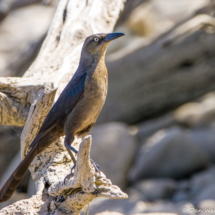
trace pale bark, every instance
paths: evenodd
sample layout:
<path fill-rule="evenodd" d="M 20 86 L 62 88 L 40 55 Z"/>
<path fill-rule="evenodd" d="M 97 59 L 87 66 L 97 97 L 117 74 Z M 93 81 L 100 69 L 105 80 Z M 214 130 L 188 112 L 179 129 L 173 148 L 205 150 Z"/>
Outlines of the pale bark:
<path fill-rule="evenodd" d="M 111 32 L 124 5 L 124 0 L 61 0 L 58 7 L 50 29 L 37 58 L 22 78 L 0 78 L 0 87 L 1 91 L 0 96 L 0 123 L 6 125 L 25 126 L 21 138 L 21 149 L 22 157 L 24 157 L 28 151 L 28 147 L 37 133 L 44 119 L 54 102 L 73 75 L 77 67 L 79 61 L 81 48 L 85 38 L 93 33 L 104 32 Z M 127 195 L 114 185 L 101 173 L 101 176 L 96 172 L 89 161 L 89 156 L 91 140 L 88 136 L 81 144 L 77 165 L 75 172 L 75 177 L 71 179 L 64 185 L 63 180 L 70 171 L 73 164 L 63 144 L 64 138 L 62 137 L 35 158 L 29 168 L 33 178 L 36 182 L 37 194 L 29 199 L 20 201 L 1 210 L 0 214 L 18 213 L 25 214 L 30 211 L 34 214 L 79 214 L 82 209 L 91 201 L 98 196 L 105 196 L 109 198 L 127 198 Z M 74 147 L 79 148 L 78 139 Z M 49 184 L 49 189 L 44 185 Z"/>
<path fill-rule="evenodd" d="M 80 214 L 81 210 L 91 202 L 94 198 L 99 197 L 105 197 L 113 199 L 123 199 L 127 198 L 127 195 L 121 191 L 119 187 L 112 185 L 111 181 L 101 172 L 101 173 L 96 172 L 95 169 L 91 163 L 90 158 L 91 136 L 86 136 L 80 145 L 77 161 L 77 165 L 75 169 L 74 175 L 75 176 L 65 181 L 64 182 L 64 177 L 55 176 L 55 181 L 53 178 L 54 175 L 52 175 L 52 182 L 49 181 L 50 187 L 47 189 L 44 188 L 44 183 L 40 181 L 40 185 L 38 188 L 37 194 L 29 199 L 19 201 L 7 207 L 3 208 L 0 212 L 0 214 L 13 214 L 17 213 L 22 214 L 70 214 L 76 215 Z M 55 170 L 52 168 L 53 172 Z"/>

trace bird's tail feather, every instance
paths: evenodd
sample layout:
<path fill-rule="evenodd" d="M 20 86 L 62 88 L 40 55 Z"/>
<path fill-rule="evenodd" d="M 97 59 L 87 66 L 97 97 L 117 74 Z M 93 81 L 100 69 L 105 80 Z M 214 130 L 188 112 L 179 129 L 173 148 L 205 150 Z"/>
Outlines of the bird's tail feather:
<path fill-rule="evenodd" d="M 11 175 L 4 185 L 0 191 L 0 203 L 9 200 L 18 186 L 20 182 L 24 176 L 30 164 L 34 158 L 37 154 L 37 146 L 30 151 L 24 159 L 15 170 Z"/>

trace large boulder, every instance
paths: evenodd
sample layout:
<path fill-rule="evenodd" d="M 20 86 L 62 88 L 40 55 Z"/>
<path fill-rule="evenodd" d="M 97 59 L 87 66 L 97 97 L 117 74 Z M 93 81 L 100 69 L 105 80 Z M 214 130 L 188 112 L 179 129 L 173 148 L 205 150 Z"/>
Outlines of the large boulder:
<path fill-rule="evenodd" d="M 211 162 L 215 163 L 215 129 L 213 128 L 203 127 L 199 127 L 201 128 L 197 128 L 190 130 L 189 135 L 189 136 L 194 143 L 199 146 L 202 150 L 203 151 L 205 151 L 208 155 Z"/>
<path fill-rule="evenodd" d="M 148 207 L 143 210 L 143 213 L 158 213 L 156 214 L 162 213 L 160 214 L 165 213 L 174 213 L 180 215 L 179 210 L 178 210 L 176 205 L 171 202 L 167 201 L 159 201 L 157 202 L 156 202 L 150 205 L 148 205 Z"/>
<path fill-rule="evenodd" d="M 178 182 L 178 185 L 176 190 L 172 198 L 172 201 L 176 203 L 181 202 L 185 202 L 190 200 L 190 181 L 188 180 L 182 180 Z"/>
<path fill-rule="evenodd" d="M 126 176 L 129 169 L 132 163 L 135 154 L 136 148 L 136 141 L 134 136 L 129 133 L 129 129 L 125 124 L 121 123 L 106 123 L 108 124 L 99 125 L 94 127 L 91 132 L 92 136 L 92 145 L 91 156 L 94 161 L 99 165 L 101 171 L 105 173 L 106 177 L 111 179 L 112 183 L 119 186 L 119 187 L 124 188 L 126 184 Z"/>
<path fill-rule="evenodd" d="M 213 186 L 215 181 L 215 168 L 214 166 L 204 171 L 201 171 L 201 172 L 194 175 L 192 177 L 190 181 L 190 190 L 192 195 L 195 196 L 199 193 L 203 192 L 204 189 L 209 186 Z"/>
<path fill-rule="evenodd" d="M 162 178 L 164 179 L 152 179 L 144 180 L 136 184 L 136 189 L 141 192 L 145 196 L 148 201 L 154 201 L 160 199 L 162 199 L 171 198 L 175 191 L 177 187 L 177 183 L 174 180 L 166 178 Z"/>
<path fill-rule="evenodd" d="M 208 158 L 207 154 L 203 151 L 196 145 L 192 142 L 185 131 L 177 127 L 167 130 L 162 130 L 158 132 L 154 135 L 141 147 L 137 156 L 136 161 L 133 166 L 129 173 L 129 178 L 132 182 L 142 179 L 157 177 L 165 177 L 179 179 L 190 175 L 195 172 L 208 166 Z"/>
<path fill-rule="evenodd" d="M 124 214 L 127 214 L 140 213 L 143 211 L 138 208 L 138 209 L 136 208 L 135 210 L 135 206 L 139 201 L 135 202 L 131 202 L 130 199 L 120 200 L 116 200 L 118 199 L 113 200 L 105 198 L 95 198 L 90 204 L 90 206 L 89 215 L 93 215 L 106 211 L 116 212 Z M 141 206 L 142 210 L 146 208 L 146 204 L 145 203 L 141 201 L 145 206 Z M 83 211 L 81 215 L 84 215 Z"/>
<path fill-rule="evenodd" d="M 93 201 L 90 205 L 89 215 L 93 215 L 104 212 L 109 213 L 112 215 L 111 213 L 119 213 L 128 215 L 134 215 L 147 213 L 154 213 L 157 215 L 161 214 L 159 213 L 157 212 L 170 213 L 174 213 L 178 214 L 179 210 L 177 208 L 173 203 L 167 202 L 162 201 L 153 203 L 153 204 L 142 201 L 139 201 L 133 202 L 129 199 L 121 200 L 112 200 L 103 198 L 99 198 L 94 200 Z M 81 215 L 84 215 L 83 211 Z M 160 213 L 163 215 L 165 214 Z"/>
<path fill-rule="evenodd" d="M 106 211 L 101 213 L 95 214 L 98 215 L 124 215 L 121 213 L 108 211 Z"/>
<path fill-rule="evenodd" d="M 187 126 L 198 127 L 203 126 L 211 124 L 214 120 L 215 112 L 215 93 L 213 90 L 202 97 L 200 98 L 198 102 L 192 102 L 186 103 L 177 108 L 173 113 L 173 118 L 177 120 L 182 123 L 189 125 Z"/>
<path fill-rule="evenodd" d="M 175 215 L 177 214 L 169 213 L 140 213 L 136 214 L 132 214 L 135 215 Z M 124 214 L 116 212 L 104 211 L 106 212 L 99 213 L 95 215 L 124 215 Z"/>
<path fill-rule="evenodd" d="M 178 122 L 173 118 L 171 114 L 167 114 L 156 118 L 145 121 L 137 126 L 137 133 L 136 135 L 138 138 L 143 140 L 150 137 L 152 135 L 159 130 L 171 127 L 177 124 Z"/>
<path fill-rule="evenodd" d="M 206 201 L 211 200 L 209 201 L 213 200 L 213 207 L 215 211 L 215 185 L 214 183 L 213 185 L 209 185 L 207 186 L 199 192 L 200 193 L 196 195 L 194 199 L 194 204 L 198 207 L 204 207 L 202 206 L 206 205 Z"/>

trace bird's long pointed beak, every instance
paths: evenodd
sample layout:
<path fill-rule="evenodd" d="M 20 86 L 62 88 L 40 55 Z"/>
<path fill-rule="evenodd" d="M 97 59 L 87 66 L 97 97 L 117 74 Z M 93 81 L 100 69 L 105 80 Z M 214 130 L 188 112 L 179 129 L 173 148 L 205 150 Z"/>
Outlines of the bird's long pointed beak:
<path fill-rule="evenodd" d="M 107 34 L 107 35 L 105 39 L 104 38 L 105 42 L 108 42 L 118 38 L 125 35 L 124 33 L 111 33 Z"/>

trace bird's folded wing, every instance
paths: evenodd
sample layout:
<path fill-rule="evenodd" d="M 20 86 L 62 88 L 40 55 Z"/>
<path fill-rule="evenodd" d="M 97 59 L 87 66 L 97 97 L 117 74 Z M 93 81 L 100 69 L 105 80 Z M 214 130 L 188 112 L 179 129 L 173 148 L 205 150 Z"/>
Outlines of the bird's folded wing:
<path fill-rule="evenodd" d="M 79 72 L 77 71 L 74 75 L 70 82 L 67 85 L 60 95 L 58 99 L 49 112 L 44 121 L 40 129 L 38 134 L 35 139 L 30 146 L 30 148 L 33 148 L 36 143 L 51 129 L 67 116 L 67 115 L 83 97 L 84 93 L 84 86 L 87 74 L 84 72 Z"/>

